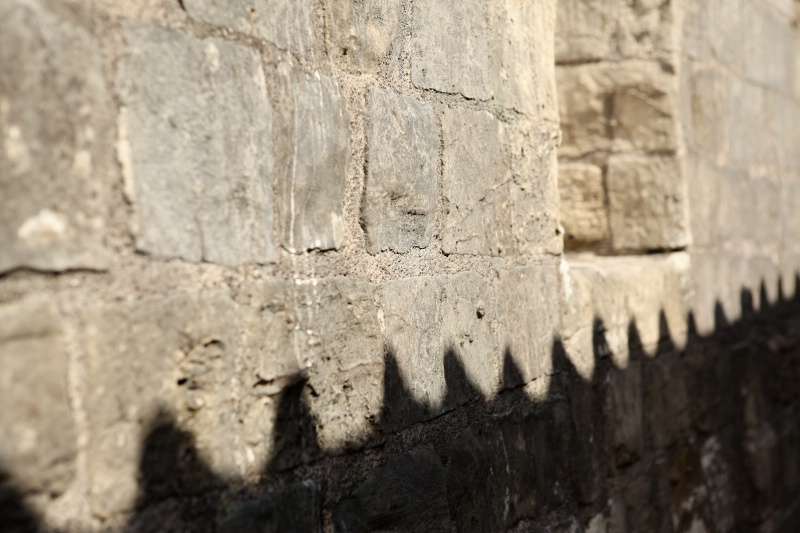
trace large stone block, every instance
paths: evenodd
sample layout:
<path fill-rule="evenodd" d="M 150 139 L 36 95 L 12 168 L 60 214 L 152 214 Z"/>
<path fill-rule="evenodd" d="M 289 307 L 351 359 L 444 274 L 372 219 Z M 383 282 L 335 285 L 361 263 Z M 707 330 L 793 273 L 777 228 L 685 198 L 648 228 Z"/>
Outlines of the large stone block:
<path fill-rule="evenodd" d="M 689 244 L 690 240 L 686 186 L 679 162 L 673 157 L 657 157 L 615 156 L 609 159 L 607 181 L 609 208 L 609 220 L 613 247 L 618 250 L 650 250 L 682 248 Z"/>
<path fill-rule="evenodd" d="M 68 487 L 74 477 L 77 448 L 77 437 L 67 384 L 69 359 L 61 326 L 62 320 L 54 303 L 31 299 L 19 302 L 0 305 L 0 394 L 2 398 L 0 410 L 0 425 L 3 429 L 0 439 L 0 469 L 11 474 L 11 483 L 16 485 L 14 489 L 23 492 L 33 491 L 60 494 Z M 0 486 L 2 492 L 9 479 L 1 479 Z"/>
<path fill-rule="evenodd" d="M 314 281 L 297 288 L 300 302 L 300 329 L 306 332 L 306 342 L 302 349 L 309 354 L 309 385 L 314 393 L 309 399 L 310 409 L 317 423 L 316 432 L 321 447 L 334 451 L 357 446 L 365 442 L 375 428 L 379 417 L 383 398 L 384 344 L 378 320 L 377 308 L 373 300 L 374 287 L 368 283 L 342 278 L 335 278 L 323 281 Z"/>
<path fill-rule="evenodd" d="M 504 182 L 507 174 L 507 162 L 500 144 L 501 125 L 490 113 L 464 110 L 447 110 L 442 118 L 444 151 L 443 156 L 443 207 L 445 219 L 442 235 L 442 249 L 445 254 L 497 255 L 511 244 L 511 228 L 510 211 L 501 207 L 508 199 L 502 194 L 509 189 Z"/>
<path fill-rule="evenodd" d="M 120 147 L 119 155 L 136 211 L 137 248 L 153 255 L 234 265 L 250 261 L 261 263 L 271 262 L 277 257 L 272 235 L 273 204 L 272 107 L 266 93 L 266 84 L 259 57 L 247 48 L 216 39 L 198 40 L 174 31 L 128 23 L 123 26 L 128 48 L 120 64 L 118 87 L 123 106 L 119 122 Z"/>
<path fill-rule="evenodd" d="M 498 310 L 498 332 L 499 348 L 507 358 L 509 355 L 520 371 L 520 376 L 503 376 L 503 386 L 512 387 L 546 376 L 551 373 L 553 366 L 552 356 L 554 344 L 560 325 L 561 281 L 557 265 L 553 263 L 545 263 L 541 265 L 496 271 L 496 295 Z"/>
<path fill-rule="evenodd" d="M 580 248 L 589 245 L 601 245 L 607 243 L 609 236 L 608 218 L 602 172 L 600 167 L 588 164 L 572 163 L 559 164 L 559 183 L 561 214 L 561 221 L 565 231 L 565 247 L 570 248 Z"/>
<path fill-rule="evenodd" d="M 190 15 L 200 21 L 242 32 L 268 41 L 280 48 L 301 53 L 314 47 L 314 33 L 312 19 L 312 0 L 182 0 L 182 6 Z"/>
<path fill-rule="evenodd" d="M 329 20 L 328 49 L 334 60 L 348 70 L 358 73 L 375 73 L 379 71 L 383 62 L 389 57 L 400 29 L 401 0 L 368 0 L 362 3 L 351 0 L 326 0 L 326 12 Z"/>
<path fill-rule="evenodd" d="M 745 0 L 708 0 L 708 38 L 711 55 L 724 65 L 737 73 L 742 73 L 743 69 L 744 45 L 743 37 L 747 23 L 743 17 L 743 4 L 752 2 Z"/>
<path fill-rule="evenodd" d="M 236 418 L 232 399 L 231 382 L 233 378 L 237 336 L 232 317 L 232 303 L 221 293 L 148 300 L 129 304 L 111 304 L 90 309 L 83 314 L 87 373 L 86 377 L 87 395 L 85 401 L 89 431 L 88 456 L 90 495 L 94 513 L 106 517 L 130 509 L 144 497 L 139 481 L 146 461 L 158 459 L 146 456 L 145 440 L 181 431 L 194 435 L 201 460 L 221 476 L 237 474 L 236 441 Z M 213 478 L 197 479 L 197 485 L 185 486 L 181 480 L 172 480 L 173 486 L 189 493 L 206 489 Z M 179 460 L 195 461 L 193 454 L 187 454 Z M 191 465 L 177 465 L 178 470 L 190 469 Z M 172 420 L 178 427 L 169 427 Z"/>
<path fill-rule="evenodd" d="M 593 152 L 638 150 L 645 151 L 677 151 L 680 145 L 679 131 L 677 122 L 678 108 L 674 94 L 677 82 L 674 76 L 663 70 L 657 63 L 636 61 L 617 64 L 594 64 L 559 68 L 557 73 L 559 93 L 559 104 L 563 137 L 560 155 L 568 157 L 579 157 Z"/>
<path fill-rule="evenodd" d="M 47 2 L 12 0 L 0 5 L 0 137 L 3 147 L 0 151 L 0 273 L 20 268 L 55 271 L 79 268 L 101 270 L 108 266 L 108 258 L 102 243 L 105 211 L 102 207 L 105 173 L 111 172 L 111 121 L 99 47 L 89 30 L 89 19 L 78 11 L 68 16 Z"/>
<path fill-rule="evenodd" d="M 689 99 L 689 110 L 690 116 L 688 126 L 689 131 L 687 142 L 692 148 L 713 158 L 723 157 L 726 153 L 729 130 L 727 106 L 727 98 L 728 84 L 726 78 L 719 69 L 698 68 L 682 74 L 690 78 L 687 89 L 690 93 L 681 96 Z"/>
<path fill-rule="evenodd" d="M 723 186 L 726 176 L 726 172 L 704 157 L 700 156 L 691 156 L 683 160 L 684 173 L 687 182 L 692 238 L 693 243 L 696 247 L 713 248 L 719 245 L 723 229 L 722 215 L 724 211 L 724 207 L 720 205 L 723 197 Z"/>
<path fill-rule="evenodd" d="M 744 74 L 750 80 L 787 95 L 793 91 L 794 34 L 795 30 L 790 19 L 777 15 L 768 7 L 759 2 L 746 2 L 742 3 L 743 12 L 742 16 L 747 23 L 743 25 Z"/>
<path fill-rule="evenodd" d="M 459 93 L 468 98 L 486 100 L 490 95 L 488 87 L 490 74 L 489 55 L 489 32 L 486 1 L 474 2 L 418 2 L 413 5 L 413 34 L 411 68 L 412 81 L 416 86 L 449 93 Z"/>
<path fill-rule="evenodd" d="M 335 80 L 317 73 L 311 74 L 284 64 L 279 68 L 285 93 L 280 112 L 285 119 L 281 133 L 276 139 L 276 168 L 279 176 L 276 189 L 280 227 L 281 243 L 289 252 L 299 252 L 312 249 L 329 250 L 341 246 L 343 235 L 342 209 L 350 155 L 349 132 L 349 120 L 343 97 Z"/>
<path fill-rule="evenodd" d="M 437 181 L 439 161 L 439 133 L 431 107 L 412 98 L 374 87 L 370 94 L 370 115 L 367 180 L 363 209 L 368 251 L 374 254 L 384 250 L 406 252 L 413 247 L 426 248 L 431 242 L 437 199 Z"/>
<path fill-rule="evenodd" d="M 613 25 L 613 0 L 559 0 L 557 4 L 557 14 L 555 56 L 558 63 L 568 63 L 585 62 L 604 59 L 610 54 L 612 42 L 610 36 Z"/>

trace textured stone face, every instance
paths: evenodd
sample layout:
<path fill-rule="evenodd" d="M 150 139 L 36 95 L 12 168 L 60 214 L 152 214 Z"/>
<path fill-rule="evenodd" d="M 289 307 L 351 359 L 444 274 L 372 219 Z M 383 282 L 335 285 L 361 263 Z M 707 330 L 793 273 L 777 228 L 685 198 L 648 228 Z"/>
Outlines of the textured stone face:
<path fill-rule="evenodd" d="M 579 246 L 585 244 L 604 242 L 608 240 L 608 222 L 602 173 L 600 167 L 588 164 L 575 163 L 571 164 L 561 164 L 559 168 L 559 186 L 562 210 L 561 215 L 565 230 L 566 246 Z"/>
<path fill-rule="evenodd" d="M 69 486 L 74 475 L 77 438 L 67 387 L 68 354 L 65 347 L 66 341 L 60 326 L 60 318 L 55 304 L 42 301 L 29 300 L 0 306 L 0 391 L 3 406 L 0 410 L 0 424 L 3 428 L 3 436 L 0 440 L 0 461 L 3 467 L 21 482 L 17 489 L 24 491 L 38 491 L 60 494 Z M 0 492 L 7 481 L 3 478 L 0 482 Z"/>
<path fill-rule="evenodd" d="M 87 359 L 87 417 L 91 435 L 89 443 L 89 471 L 93 511 L 103 517 L 132 508 L 138 493 L 137 474 L 141 458 L 139 442 L 145 441 L 148 432 L 164 423 L 167 415 L 174 417 L 178 426 L 195 435 L 204 460 L 218 473 L 228 475 L 236 471 L 234 451 L 236 435 L 230 389 L 236 348 L 230 301 L 218 293 L 198 296 L 183 296 L 101 307 L 86 312 L 85 346 Z M 187 491 L 202 491 L 209 480 L 203 479 L 195 486 L 182 488 Z M 175 480 L 176 486 L 182 486 L 180 480 Z M 191 464 L 181 466 L 190 470 Z"/>
<path fill-rule="evenodd" d="M 279 48 L 301 53 L 313 47 L 315 38 L 312 25 L 312 2 L 308 0 L 186 0 L 181 3 L 191 16 L 203 22 L 226 27 L 267 40 Z"/>
<path fill-rule="evenodd" d="M 273 111 L 266 94 L 265 81 L 258 56 L 245 48 L 216 39 L 198 40 L 176 32 L 130 23 L 123 28 L 129 47 L 121 64 L 118 86 L 124 106 L 120 119 L 120 157 L 137 213 L 137 248 L 154 255 L 233 265 L 248 262 L 267 263 L 277 258 L 272 236 L 273 204 L 272 194 L 273 166 L 271 132 Z"/>
<path fill-rule="evenodd" d="M 388 58 L 400 28 L 401 0 L 368 0 L 356 3 L 351 0 L 326 0 L 326 12 L 329 16 L 330 30 L 328 41 L 330 52 L 335 61 L 350 71 L 360 73 L 375 73 L 379 71 L 383 62 Z"/>
<path fill-rule="evenodd" d="M 608 169 L 609 220 L 613 248 L 620 250 L 630 249 L 643 250 L 672 249 L 686 246 L 690 241 L 686 192 L 678 163 L 675 159 L 655 157 L 648 158 L 620 156 L 610 158 Z"/>
<path fill-rule="evenodd" d="M 108 259 L 102 243 L 105 222 L 102 204 L 103 181 L 97 178 L 110 169 L 109 119 L 106 90 L 102 76 L 99 47 L 78 16 L 71 18 L 60 17 L 38 2 L 8 1 L 0 7 L 0 175 L 0 273 L 22 267 L 48 271 L 59 271 L 78 268 L 101 270 L 107 267 Z"/>
<path fill-rule="evenodd" d="M 278 180 L 277 188 L 281 243 L 290 253 L 313 249 L 327 250 L 340 247 L 343 236 L 342 212 L 344 192 L 350 154 L 349 131 L 349 117 L 338 85 L 334 79 L 282 65 L 280 71 L 285 93 L 282 112 L 287 119 L 276 141 Z"/>
<path fill-rule="evenodd" d="M 370 115 L 367 180 L 363 211 L 368 251 L 373 254 L 385 250 L 405 252 L 413 247 L 426 248 L 431 242 L 436 205 L 439 150 L 439 134 L 431 107 L 412 98 L 376 88 L 370 92 Z"/>
<path fill-rule="evenodd" d="M 510 221 L 500 219 L 503 212 L 500 204 L 506 199 L 502 193 L 508 190 L 503 181 L 507 174 L 507 164 L 500 146 L 500 124 L 490 113 L 461 110 L 447 110 L 442 118 L 444 151 L 443 158 L 443 184 L 445 224 L 442 233 L 442 249 L 444 253 L 487 255 L 497 255 L 502 248 L 508 246 L 510 239 Z"/>

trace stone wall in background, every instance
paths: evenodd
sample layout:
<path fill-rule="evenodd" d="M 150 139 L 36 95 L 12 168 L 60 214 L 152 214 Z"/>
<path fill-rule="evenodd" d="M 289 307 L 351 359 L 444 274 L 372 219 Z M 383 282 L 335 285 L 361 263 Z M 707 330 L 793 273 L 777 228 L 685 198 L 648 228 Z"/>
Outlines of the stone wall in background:
<path fill-rule="evenodd" d="M 790 299 L 795 277 L 793 150 L 800 128 L 794 120 L 797 36 L 788 2 L 765 2 L 712 14 L 712 2 L 525 0 L 428 1 L 413 0 L 6 0 L 0 7 L 0 428 L 0 530 L 19 531 L 629 531 L 777 531 L 794 523 L 800 483 L 799 310 Z M 620 256 L 564 255 L 563 247 Z M 748 47 L 735 38 L 745 25 Z"/>

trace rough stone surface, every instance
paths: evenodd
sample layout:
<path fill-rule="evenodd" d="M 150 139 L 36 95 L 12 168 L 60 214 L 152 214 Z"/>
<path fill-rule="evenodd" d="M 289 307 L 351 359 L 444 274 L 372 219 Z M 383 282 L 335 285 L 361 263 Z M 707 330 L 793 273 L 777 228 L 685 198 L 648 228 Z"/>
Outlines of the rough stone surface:
<path fill-rule="evenodd" d="M 561 204 L 561 216 L 565 232 L 565 247 L 570 248 L 579 248 L 588 244 L 606 243 L 609 238 L 608 219 L 603 181 L 602 170 L 594 165 L 574 163 L 559 165 L 559 185 Z"/>
<path fill-rule="evenodd" d="M 315 37 L 312 24 L 312 1 L 306 0 L 183 0 L 182 5 L 191 16 L 203 22 L 226 27 L 267 40 L 279 48 L 301 53 L 313 48 Z"/>
<path fill-rule="evenodd" d="M 447 110 L 442 118 L 444 151 L 443 160 L 443 206 L 445 221 L 442 233 L 442 251 L 447 254 L 497 255 L 511 245 L 511 221 L 507 219 L 510 211 L 502 208 L 507 199 L 503 194 L 509 190 L 506 183 L 507 165 L 500 143 L 500 124 L 490 113 L 461 110 Z"/>
<path fill-rule="evenodd" d="M 557 5 L 556 42 L 555 47 L 556 61 L 560 63 L 583 62 L 604 59 L 609 55 L 612 43 L 609 37 L 614 20 L 612 8 L 614 0 L 558 0 Z"/>
<path fill-rule="evenodd" d="M 76 269 L 102 270 L 108 266 L 108 258 L 102 242 L 105 231 L 105 213 L 101 201 L 105 177 L 97 179 L 110 169 L 108 101 L 103 78 L 99 46 L 88 30 L 88 17 L 79 13 L 64 17 L 45 2 L 5 1 L 0 8 L 0 136 L 2 147 L 0 154 L 0 273 L 20 268 L 53 271 Z"/>
<path fill-rule="evenodd" d="M 167 422 L 173 418 L 177 426 L 194 434 L 203 459 L 217 473 L 230 475 L 237 470 L 233 451 L 236 437 L 236 428 L 230 388 L 236 351 L 236 335 L 231 321 L 231 302 L 219 293 L 148 300 L 140 303 L 113 305 L 88 310 L 85 315 L 85 342 L 87 362 L 87 415 L 91 436 L 89 443 L 89 471 L 93 512 L 104 517 L 133 508 L 141 494 L 137 483 L 142 467 L 139 442 L 154 434 L 156 443 L 174 433 Z M 194 486 L 184 486 L 176 479 L 175 486 L 190 493 L 207 489 L 211 480 L 199 478 Z M 190 472 L 197 457 L 186 455 L 187 464 L 177 466 Z"/>
<path fill-rule="evenodd" d="M 430 244 L 433 232 L 434 214 L 437 202 L 437 179 L 439 171 L 439 133 L 431 107 L 412 98 L 376 88 L 370 91 L 370 115 L 367 180 L 363 209 L 363 218 L 366 234 L 368 251 L 374 254 L 384 250 L 405 252 L 413 247 L 424 248 Z"/>
<path fill-rule="evenodd" d="M 276 189 L 280 227 L 281 243 L 289 252 L 299 252 L 312 249 L 328 250 L 340 247 L 343 237 L 342 212 L 350 152 L 349 133 L 349 118 L 338 84 L 334 79 L 283 65 L 280 67 L 286 94 L 281 113 L 287 115 L 285 128 L 276 141 L 276 166 L 279 178 Z"/>
<path fill-rule="evenodd" d="M 270 493 L 257 500 L 243 504 L 233 513 L 220 522 L 217 530 L 221 533 L 259 533 L 264 532 L 313 533 L 322 531 L 321 511 L 323 496 L 321 489 L 314 481 L 307 480 L 292 484 L 277 493 Z"/>
<path fill-rule="evenodd" d="M 126 175 L 128 191 L 136 206 L 137 248 L 153 255 L 234 265 L 250 261 L 267 264 L 277 257 L 272 235 L 273 205 L 272 107 L 266 93 L 266 83 L 258 56 L 246 48 L 217 39 L 198 40 L 173 31 L 127 22 L 123 30 L 129 47 L 121 65 L 117 85 L 124 105 L 119 123 L 120 147 L 119 157 Z"/>
<path fill-rule="evenodd" d="M 59 494 L 67 488 L 74 477 L 77 448 L 77 435 L 67 388 L 68 354 L 56 304 L 32 299 L 0 306 L 0 365 L 4 369 L 0 374 L 0 392 L 3 406 L 0 410 L 0 424 L 3 428 L 3 437 L 0 441 L 0 469 L 12 474 L 19 482 L 18 489 L 24 492 L 37 491 Z M 0 478 L 0 491 L 4 491 L 3 485 L 9 480 Z"/>
<path fill-rule="evenodd" d="M 368 0 L 363 3 L 356 3 L 351 0 L 326 0 L 326 10 L 330 23 L 330 33 L 328 37 L 328 47 L 334 60 L 348 70 L 359 73 L 375 73 L 379 71 L 383 63 L 387 61 L 395 45 L 395 41 L 399 34 L 401 17 L 401 0 Z"/>
<path fill-rule="evenodd" d="M 621 156 L 610 158 L 607 179 L 609 210 L 609 220 L 613 247 L 618 250 L 651 250 L 680 248 L 689 244 L 688 209 L 685 186 L 677 162 L 671 158 L 631 158 Z"/>

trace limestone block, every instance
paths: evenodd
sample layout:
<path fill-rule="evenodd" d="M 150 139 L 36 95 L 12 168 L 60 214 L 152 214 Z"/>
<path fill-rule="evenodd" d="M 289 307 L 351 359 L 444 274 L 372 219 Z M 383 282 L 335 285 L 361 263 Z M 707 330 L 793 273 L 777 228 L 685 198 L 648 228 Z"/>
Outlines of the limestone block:
<path fill-rule="evenodd" d="M 312 19 L 312 0 L 183 0 L 182 5 L 189 15 L 200 21 L 242 32 L 268 41 L 280 48 L 294 52 L 304 52 L 314 47 L 314 33 Z"/>
<path fill-rule="evenodd" d="M 750 213 L 752 197 L 750 195 L 752 191 L 747 173 L 739 169 L 731 170 L 725 170 L 725 176 L 720 176 L 720 196 L 715 208 L 719 211 L 720 223 L 719 234 L 721 242 L 733 246 L 740 246 L 747 238 L 749 229 L 745 226 L 751 222 L 745 218 L 745 214 Z"/>
<path fill-rule="evenodd" d="M 335 450 L 353 447 L 364 443 L 376 426 L 383 399 L 384 348 L 376 306 L 373 300 L 374 287 L 368 283 L 344 278 L 334 278 L 319 282 L 315 281 L 298 287 L 301 301 L 300 314 L 301 330 L 307 332 L 307 343 L 302 349 L 310 355 L 309 384 L 314 393 L 310 399 L 310 408 L 315 417 L 317 425 L 316 432 L 321 448 Z"/>
<path fill-rule="evenodd" d="M 476 2 L 416 2 L 413 7 L 411 69 L 412 82 L 418 87 L 449 93 L 459 93 L 468 98 L 485 100 L 489 98 L 489 32 L 486 1 Z"/>
<path fill-rule="evenodd" d="M 612 370 L 606 383 L 604 408 L 607 426 L 611 429 L 609 437 L 609 443 L 616 465 L 623 466 L 636 461 L 642 454 L 644 445 L 643 420 L 642 374 L 641 361 L 630 361 L 626 367 Z"/>
<path fill-rule="evenodd" d="M 676 50 L 675 37 L 678 33 L 675 28 L 677 20 L 681 20 L 674 11 L 677 9 L 674 3 L 666 3 L 656 0 L 624 0 L 617 3 L 617 8 L 612 14 L 614 22 L 611 36 L 613 40 L 614 56 L 624 58 L 655 59 L 663 63 L 674 63 L 672 55 Z"/>
<path fill-rule="evenodd" d="M 709 0 L 687 0 L 683 5 L 682 38 L 681 53 L 692 59 L 699 60 L 703 60 L 707 58 L 709 53 Z"/>
<path fill-rule="evenodd" d="M 780 194 L 780 212 L 782 231 L 782 240 L 783 248 L 788 249 L 792 248 L 796 249 L 800 248 L 800 184 L 792 182 L 783 182 Z"/>
<path fill-rule="evenodd" d="M 775 121 L 775 135 L 778 166 L 784 171 L 796 176 L 800 175 L 800 152 L 797 148 L 800 144 L 800 105 L 792 99 L 783 97 L 771 92 L 768 96 L 768 104 L 769 110 Z"/>
<path fill-rule="evenodd" d="M 744 41 L 743 37 L 745 30 L 745 25 L 749 23 L 743 19 L 743 4 L 750 3 L 746 0 L 708 0 L 708 37 L 711 55 L 724 65 L 739 73 L 743 72 Z"/>
<path fill-rule="evenodd" d="M 507 189 L 508 201 L 501 204 L 503 211 L 498 218 L 504 225 L 510 218 L 512 233 L 512 250 L 518 253 L 537 253 L 545 250 L 551 253 L 561 253 L 562 243 L 559 227 L 559 198 L 557 168 L 557 146 L 558 133 L 556 129 L 541 122 L 530 122 L 523 120 L 501 130 L 501 142 L 508 162 Z"/>
<path fill-rule="evenodd" d="M 236 265 L 249 261 L 267 263 L 277 258 L 272 236 L 273 203 L 272 106 L 267 98 L 265 81 L 259 57 L 246 48 L 217 39 L 199 40 L 174 31 L 128 23 L 123 28 L 129 47 L 120 64 L 118 88 L 124 106 L 119 121 L 120 148 L 119 155 L 126 176 L 128 193 L 136 208 L 137 247 L 142 251 L 159 256 Z"/>
<path fill-rule="evenodd" d="M 792 21 L 776 14 L 766 6 L 758 2 L 742 2 L 742 16 L 747 23 L 743 25 L 744 73 L 748 79 L 784 94 L 791 94 L 794 82 L 792 75 L 794 58 L 794 39 Z"/>
<path fill-rule="evenodd" d="M 491 4 L 492 29 L 490 47 L 490 70 L 489 83 L 490 91 L 501 106 L 514 109 L 524 114 L 558 121 L 556 100 L 554 39 L 556 16 L 555 0 L 532 2 L 525 0 L 498 0 Z"/>
<path fill-rule="evenodd" d="M 442 119 L 444 152 L 443 157 L 443 208 L 445 219 L 442 235 L 442 250 L 446 254 L 496 255 L 510 246 L 510 221 L 507 216 L 511 212 L 502 208 L 502 203 L 508 199 L 502 194 L 509 190 L 505 180 L 507 173 L 507 165 L 500 142 L 500 123 L 490 113 L 465 110 L 446 110 Z"/>
<path fill-rule="evenodd" d="M 236 425 L 231 387 L 237 339 L 231 312 L 231 302 L 224 295 L 211 293 L 101 306 L 87 310 L 82 317 L 85 324 L 84 340 L 87 368 L 85 401 L 89 431 L 88 456 L 90 495 L 94 514 L 105 517 L 133 508 L 136 503 L 142 443 L 149 432 L 173 418 L 180 429 L 194 435 L 201 459 L 220 475 L 233 475 L 237 473 L 235 453 Z M 203 479 L 191 486 L 184 486 L 181 480 L 173 480 L 174 486 L 190 492 L 203 490 L 212 479 Z M 192 470 L 192 463 L 175 466 L 177 471 Z M 191 462 L 195 458 L 188 455 L 182 459 Z"/>
<path fill-rule="evenodd" d="M 728 84 L 725 77 L 719 69 L 693 69 L 686 74 L 690 78 L 688 88 L 689 94 L 682 97 L 690 99 L 689 113 L 691 117 L 688 124 L 690 131 L 689 138 L 690 146 L 700 152 L 705 153 L 712 157 L 721 157 L 726 153 L 729 128 L 729 115 L 726 103 L 728 99 Z"/>
<path fill-rule="evenodd" d="M 3 406 L 0 410 L 0 425 L 3 429 L 0 439 L 0 462 L 17 484 L 14 489 L 23 492 L 33 491 L 60 494 L 68 487 L 74 477 L 77 446 L 77 438 L 67 386 L 69 358 L 57 308 L 55 303 L 32 299 L 0 305 L 0 392 Z M 0 491 L 8 480 L 3 478 L 0 482 Z"/>
<path fill-rule="evenodd" d="M 277 193 L 281 241 L 283 247 L 293 253 L 312 249 L 329 250 L 341 246 L 343 235 L 342 208 L 350 155 L 349 132 L 349 119 L 342 94 L 335 80 L 317 73 L 311 74 L 284 64 L 279 68 L 285 92 L 285 102 L 280 111 L 286 118 L 283 131 L 276 139 L 276 167 L 278 171 Z"/>
<path fill-rule="evenodd" d="M 688 190 L 689 207 L 692 239 L 694 245 L 698 247 L 711 248 L 719 245 L 723 227 L 722 215 L 725 211 L 721 204 L 726 173 L 712 162 L 705 158 L 698 156 L 686 157 L 683 162 Z"/>
<path fill-rule="evenodd" d="M 557 5 L 557 16 L 555 54 L 557 63 L 566 63 L 585 62 L 604 59 L 610 55 L 612 43 L 610 37 L 614 21 L 613 15 L 615 3 L 611 0 L 558 0 Z"/>
<path fill-rule="evenodd" d="M 110 168 L 110 117 L 99 46 L 89 31 L 89 19 L 79 12 L 67 17 L 52 12 L 48 2 L 13 0 L 0 5 L 0 200 L 0 273 L 20 268 L 55 271 L 79 268 L 101 270 L 108 266 L 108 257 L 102 243 L 104 231 L 103 183 Z"/>
<path fill-rule="evenodd" d="M 558 68 L 559 104 L 563 137 L 560 156 L 578 157 L 594 152 L 611 150 L 616 151 L 642 150 L 647 151 L 673 151 L 678 149 L 680 143 L 677 125 L 677 102 L 674 95 L 677 81 L 674 76 L 662 70 L 656 62 L 627 62 L 619 64 L 595 64 Z"/>
<path fill-rule="evenodd" d="M 439 134 L 431 107 L 427 104 L 383 89 L 373 88 L 370 94 L 370 116 L 367 179 L 363 211 L 368 251 L 373 254 L 386 250 L 404 253 L 413 247 L 426 248 L 431 242 L 436 205 L 439 150 Z"/>
<path fill-rule="evenodd" d="M 600 168 L 594 165 L 575 163 L 564 163 L 559 166 L 559 183 L 561 214 L 561 219 L 565 232 L 565 244 L 567 248 L 584 246 L 588 244 L 601 244 L 607 242 L 609 238 L 608 220 L 602 172 Z"/>
<path fill-rule="evenodd" d="M 673 157 L 658 157 L 614 156 L 609 159 L 607 181 L 609 208 L 609 221 L 613 248 L 620 250 L 650 250 L 679 248 L 688 245 L 690 240 L 686 186 L 679 162 Z"/>
<path fill-rule="evenodd" d="M 743 198 L 744 209 L 739 214 L 746 236 L 756 248 L 760 248 L 765 252 L 776 250 L 781 238 L 781 218 L 779 206 L 780 202 L 780 183 L 772 178 L 751 178 L 748 182 L 747 187 L 749 194 Z"/>
<path fill-rule="evenodd" d="M 362 3 L 351 0 L 326 0 L 326 12 L 329 22 L 328 48 L 335 61 L 350 71 L 358 73 L 377 73 L 391 52 L 400 29 L 401 5 L 400 0 L 368 0 Z"/>
<path fill-rule="evenodd" d="M 552 367 L 552 354 L 555 338 L 560 326 L 561 283 L 557 265 L 549 263 L 541 265 L 496 271 L 496 296 L 498 308 L 498 333 L 499 347 L 502 353 L 510 356 L 519 370 L 521 383 L 509 382 L 510 376 L 504 376 L 503 386 L 513 387 L 550 374 Z"/>
<path fill-rule="evenodd" d="M 315 533 L 322 531 L 322 515 L 323 493 L 320 485 L 311 480 L 297 481 L 276 492 L 269 493 L 256 500 L 249 501 L 243 504 L 232 514 L 219 522 L 216 531 L 223 533 L 238 533 L 260 531 L 302 532 Z"/>

